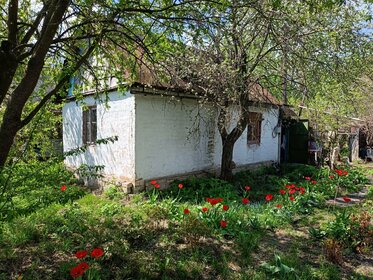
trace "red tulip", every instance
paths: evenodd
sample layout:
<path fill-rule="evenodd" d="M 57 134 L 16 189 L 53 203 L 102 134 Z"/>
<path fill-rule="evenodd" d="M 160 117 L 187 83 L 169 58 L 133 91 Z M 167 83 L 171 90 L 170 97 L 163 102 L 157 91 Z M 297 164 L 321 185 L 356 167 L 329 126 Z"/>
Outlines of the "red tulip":
<path fill-rule="evenodd" d="M 222 228 L 226 228 L 228 223 L 226 221 L 222 220 L 221 219 L 220 225 Z"/>
<path fill-rule="evenodd" d="M 83 258 L 89 253 L 85 250 L 80 250 L 82 251 L 77 251 L 75 254 L 75 256 L 79 259 Z"/>
<path fill-rule="evenodd" d="M 248 198 L 242 198 L 242 203 L 244 204 L 248 204 L 250 202 Z"/>
<path fill-rule="evenodd" d="M 265 200 L 270 201 L 273 199 L 273 195 L 272 194 L 268 194 L 265 196 Z"/>
<path fill-rule="evenodd" d="M 89 264 L 87 262 L 83 262 L 79 264 L 78 267 L 80 267 L 84 272 L 89 269 Z"/>
<path fill-rule="evenodd" d="M 101 257 L 104 253 L 104 251 L 100 248 L 95 248 L 91 253 L 91 257 L 93 257 L 97 259 Z"/>
<path fill-rule="evenodd" d="M 79 278 L 79 277 L 83 276 L 83 275 L 85 271 L 78 265 L 74 267 L 70 270 L 70 273 L 71 277 L 75 279 L 75 278 Z"/>

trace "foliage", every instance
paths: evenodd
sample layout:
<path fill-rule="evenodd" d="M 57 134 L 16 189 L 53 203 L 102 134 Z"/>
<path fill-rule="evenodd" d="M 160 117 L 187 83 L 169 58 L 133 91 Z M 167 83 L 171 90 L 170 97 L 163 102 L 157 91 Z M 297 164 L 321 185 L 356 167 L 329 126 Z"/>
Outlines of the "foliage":
<path fill-rule="evenodd" d="M 125 195 L 124 194 L 117 186 L 112 186 L 108 188 L 104 191 L 104 196 L 108 198 L 109 199 L 114 200 L 118 200 L 123 199 Z"/>
<path fill-rule="evenodd" d="M 281 165 L 281 171 L 285 176 L 291 180 L 298 180 L 305 177 L 318 178 L 320 174 L 324 176 L 328 173 L 327 169 L 320 169 L 314 166 L 309 165 L 295 164 L 285 164 Z"/>
<path fill-rule="evenodd" d="M 292 275 L 294 279 L 297 279 L 294 268 L 292 268 L 282 263 L 281 258 L 279 255 L 276 254 L 274 255 L 275 259 L 274 265 L 270 265 L 270 264 L 265 262 L 261 265 L 266 271 L 272 275 L 277 277 L 280 279 L 284 278 L 288 279 L 292 279 L 291 277 Z"/>
<path fill-rule="evenodd" d="M 64 153 L 64 157 L 71 156 L 73 156 L 81 154 L 87 151 L 89 144 L 84 145 L 71 150 Z M 105 138 L 96 140 L 94 143 L 96 145 L 106 144 L 113 143 L 118 140 L 118 136 L 113 136 Z"/>
<path fill-rule="evenodd" d="M 263 167 L 259 169 L 252 171 L 243 171 L 239 172 L 234 175 L 234 181 L 235 185 L 238 189 L 243 190 L 245 186 L 251 186 L 256 189 L 256 193 L 260 193 L 262 189 L 263 194 L 269 190 L 273 190 L 282 186 L 286 183 L 286 179 L 278 177 L 276 170 L 272 167 Z M 259 187 L 253 187 L 257 185 Z"/>
<path fill-rule="evenodd" d="M 316 240 L 322 239 L 324 236 L 325 238 L 326 232 L 320 229 L 314 228 L 315 227 L 310 227 L 308 232 L 311 238 L 315 239 Z"/>
<path fill-rule="evenodd" d="M 314 218 L 318 223 L 320 219 L 312 210 L 302 213 L 301 208 L 312 209 L 316 206 L 300 203 L 302 197 L 312 193 L 323 193 L 322 188 L 317 186 L 322 179 L 334 180 L 318 176 L 316 186 L 300 176 L 298 181 L 289 182 L 287 177 L 277 177 L 279 181 L 291 185 L 307 187 L 307 192 L 296 194 L 296 201 L 292 201 L 278 193 L 278 189 L 265 189 L 268 194 L 273 193 L 272 200 L 267 201 L 262 194 L 255 203 L 250 199 L 258 192 L 263 193 L 259 179 L 267 180 L 263 169 L 251 174 L 259 185 L 251 185 L 250 190 L 246 190 L 243 178 L 251 178 L 249 172 L 240 174 L 238 183 L 231 184 L 215 178 L 191 178 L 187 180 L 174 182 L 168 190 L 153 187 L 150 191 L 159 194 L 151 201 L 146 193 L 128 196 L 122 193 L 119 187 L 111 186 L 101 197 L 83 192 L 77 198 L 71 173 L 63 170 L 62 165 L 50 166 L 50 173 L 53 169 L 56 174 L 43 173 L 38 189 L 50 198 L 51 203 L 46 203 L 37 208 L 30 208 L 21 215 L 16 215 L 0 223 L 0 276 L 6 279 L 16 278 L 20 275 L 25 279 L 36 279 L 44 276 L 48 270 L 48 277 L 56 279 L 67 279 L 74 268 L 85 260 L 90 268 L 83 273 L 85 278 L 94 277 L 104 279 L 207 279 L 215 278 L 230 279 L 267 279 L 271 277 L 286 279 L 323 279 L 342 278 L 343 270 L 324 260 L 317 266 L 300 256 L 314 250 L 320 256 L 322 240 L 340 236 L 343 240 L 334 239 L 340 246 L 341 253 L 347 254 L 342 250 L 353 243 L 358 253 L 366 254 L 371 234 L 369 226 L 370 216 L 359 209 L 353 208 L 357 215 L 338 214 L 336 220 L 328 221 L 320 229 L 315 226 L 315 232 L 325 232 L 325 237 L 314 234 L 317 241 L 308 240 L 304 235 L 298 236 L 287 233 L 284 240 L 274 240 L 275 232 L 296 228 L 299 223 L 303 228 Z M 21 198 L 30 203 L 35 197 L 16 194 L 14 202 L 15 209 L 20 209 Z M 317 213 L 326 216 L 339 210 L 324 208 L 320 204 Z M 103 250 L 103 255 L 96 260 L 89 254 L 98 248 Z M 197 200 L 191 193 L 198 191 L 198 185 L 204 190 L 199 192 Z M 247 204 L 242 203 L 243 195 L 252 201 Z M 276 252 L 275 260 L 268 256 L 269 251 Z M 77 258 L 83 251 L 90 253 L 81 259 Z M 67 189 L 63 192 L 59 186 L 66 182 Z M 40 165 L 47 169 L 47 164 L 35 163 L 33 167 Z M 356 243 L 358 236 L 365 237 L 360 243 Z M 258 265 L 267 262 L 268 270 Z M 24 185 L 34 182 L 30 177 Z M 28 170 L 26 165 L 18 171 Z M 277 188 L 287 188 L 282 184 Z M 298 174 L 294 168 L 291 173 Z M 64 172 L 67 177 L 60 177 Z"/>
<path fill-rule="evenodd" d="M 20 215 L 26 215 L 54 203 L 66 203 L 77 199 L 83 196 L 85 192 L 81 187 L 76 185 L 76 180 L 71 172 L 66 170 L 62 163 L 50 162 L 43 162 L 33 161 L 26 163 L 21 163 L 16 165 L 12 168 L 5 169 L 0 174 L 0 185 L 1 195 L 0 199 L 1 215 L 1 220 L 8 220 Z M 66 186 L 66 189 L 62 190 L 62 186 Z M 56 182 L 61 182 L 57 186 Z"/>
<path fill-rule="evenodd" d="M 204 202 L 207 197 L 221 197 L 227 200 L 236 200 L 238 197 L 238 193 L 235 189 L 233 185 L 223 180 L 211 177 L 212 178 L 206 177 L 191 177 L 185 180 L 176 180 L 171 184 L 169 189 L 164 192 L 166 196 L 177 198 L 181 202 L 188 201 L 198 203 Z M 182 196 L 180 196 L 181 189 L 177 188 L 180 183 L 184 186 L 182 190 Z"/>
<path fill-rule="evenodd" d="M 335 220 L 334 220 L 322 225 L 319 229 L 310 227 L 309 233 L 311 237 L 317 240 L 323 240 L 324 248 L 327 259 L 333 262 L 340 264 L 342 261 L 343 249 L 350 249 L 356 252 L 362 252 L 367 250 L 371 250 L 373 228 L 370 222 L 371 218 L 370 213 L 363 211 L 359 213 L 353 214 L 345 209 L 342 211 L 335 213 Z"/>
<path fill-rule="evenodd" d="M 356 191 L 357 191 L 359 187 L 359 185 L 366 184 L 367 184 L 369 180 L 368 179 L 365 175 L 363 170 L 361 168 L 355 167 L 352 168 L 347 166 L 343 166 L 342 168 L 348 172 L 348 176 L 343 177 L 341 183 L 342 186 L 347 188 L 349 192 Z"/>
<path fill-rule="evenodd" d="M 74 170 L 74 172 L 79 178 L 84 179 L 94 179 L 103 178 L 102 172 L 103 172 L 105 166 L 103 165 L 96 165 L 92 166 L 84 164 L 83 164 Z"/>
<path fill-rule="evenodd" d="M 315 99 L 321 94 L 326 108 L 330 99 L 336 103 L 336 111 L 350 113 L 351 108 L 342 111 L 340 107 L 354 107 L 348 96 L 357 79 L 355 75 L 369 53 L 371 45 L 367 35 L 363 33 L 364 26 L 369 25 L 370 16 L 368 12 L 350 3 L 340 5 L 330 1 L 274 1 L 252 2 L 236 0 L 216 9 L 217 19 L 203 31 L 189 30 L 190 44 L 178 47 L 179 51 L 172 51 L 169 60 L 165 63 L 168 67 L 167 72 L 172 74 L 169 80 L 197 95 L 199 104 L 208 110 L 212 107 L 212 114 L 221 137 L 223 147 L 221 161 L 221 179 L 232 180 L 232 158 L 234 145 L 250 123 L 250 106 L 260 107 L 265 103 L 278 106 L 279 102 L 268 96 L 267 90 L 287 104 L 289 98 L 294 105 L 304 105 L 305 98 Z M 347 102 L 339 102 L 341 94 Z M 350 65 L 354 66 L 354 72 L 350 72 Z M 343 82 L 348 83 L 346 87 Z"/>
<path fill-rule="evenodd" d="M 366 82 L 370 80 L 367 76 L 371 72 L 370 67 L 372 59 L 372 40 L 365 39 L 360 42 L 361 48 L 369 51 L 358 54 L 352 54 L 346 59 L 341 60 L 338 56 L 331 59 L 331 67 L 322 71 L 323 75 L 315 79 L 313 72 L 310 85 L 307 89 L 307 101 L 296 100 L 296 104 L 308 102 L 308 107 L 305 111 L 304 117 L 309 119 L 311 124 L 313 136 L 323 148 L 323 160 L 331 166 L 335 163 L 339 155 L 347 159 L 349 155 L 348 149 L 350 137 L 353 137 L 351 127 L 359 127 L 361 131 L 365 131 L 366 135 L 366 141 L 369 142 L 370 136 L 371 108 L 368 104 L 371 99 L 371 82 Z M 365 36 L 369 36 L 369 34 L 361 34 Z M 355 44 L 351 40 L 349 44 Z M 352 24 L 350 21 L 345 24 Z"/>
<path fill-rule="evenodd" d="M 24 148 L 25 154 L 20 158 L 15 159 L 11 165 L 7 165 L 0 169 L 0 207 L 3 211 L 0 219 L 5 219 L 12 218 L 16 213 L 23 214 L 33 210 L 33 208 L 43 207 L 58 200 L 62 203 L 70 198 L 76 199 L 82 196 L 84 193 L 81 188 L 76 186 L 78 182 L 74 175 L 78 176 L 79 180 L 96 179 L 102 177 L 101 173 L 104 167 L 99 165 L 91 166 L 83 164 L 74 170 L 67 171 L 63 164 L 62 159 L 68 156 L 83 154 L 88 149 L 88 144 L 83 146 L 73 149 L 64 153 L 54 154 L 53 151 L 48 153 L 48 159 L 40 158 L 43 154 L 41 149 L 37 154 L 37 160 L 33 156 L 28 154 L 28 147 Z M 118 136 L 95 140 L 96 145 L 112 143 L 118 140 Z M 34 201 L 30 204 L 26 203 L 22 204 L 22 201 L 28 201 L 21 198 L 21 194 L 24 197 L 33 197 Z M 55 186 L 45 189 L 45 186 L 57 181 L 62 182 L 62 186 Z M 58 189 L 67 194 L 68 195 L 58 195 Z M 15 208 L 14 205 L 21 205 L 21 208 Z M 48 148 L 48 145 L 41 145 L 41 147 Z M 65 187 L 68 184 L 73 186 Z"/>
<path fill-rule="evenodd" d="M 18 149 L 26 142 L 39 145 L 55 133 L 54 121 L 58 121 L 62 102 L 68 96 L 69 84 L 74 79 L 75 93 L 77 101 L 82 101 L 82 92 L 88 90 L 105 93 L 112 86 L 111 81 L 115 76 L 119 89 L 123 90 L 136 79 L 139 74 L 150 67 L 145 64 L 156 63 L 163 57 L 163 53 L 170 48 L 170 41 L 180 41 L 184 35 L 184 30 L 197 22 L 201 23 L 212 17 L 210 10 L 216 5 L 215 1 L 199 0 L 172 2 L 166 0 L 129 2 L 125 1 L 117 1 L 105 3 L 101 1 L 77 1 L 73 3 L 65 0 L 60 0 L 56 3 L 42 1 L 24 2 L 17 0 L 1 0 L 1 17 L 0 36 L 1 40 L 0 55 L 0 144 L 0 167 L 4 166 L 9 156 L 22 154 Z M 35 128 L 38 133 L 32 136 Z M 103 100 L 108 97 L 103 95 Z"/>
<path fill-rule="evenodd" d="M 373 187 L 371 184 L 368 188 L 368 191 L 367 196 L 369 199 L 373 199 Z"/>

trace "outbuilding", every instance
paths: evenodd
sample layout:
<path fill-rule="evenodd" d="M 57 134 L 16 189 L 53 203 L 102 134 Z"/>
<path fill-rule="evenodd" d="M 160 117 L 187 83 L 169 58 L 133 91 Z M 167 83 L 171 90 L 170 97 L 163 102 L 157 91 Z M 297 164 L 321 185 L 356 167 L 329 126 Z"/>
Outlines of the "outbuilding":
<path fill-rule="evenodd" d="M 106 95 L 107 99 L 103 101 L 94 97 L 98 95 L 92 92 L 85 93 L 83 100 L 78 101 L 72 96 L 63 107 L 63 141 L 64 153 L 85 145 L 86 151 L 66 157 L 65 164 L 72 168 L 77 168 L 82 165 L 91 166 L 104 166 L 103 173 L 105 178 L 134 188 L 127 191 L 139 191 L 152 179 L 170 180 L 174 178 L 201 172 L 214 172 L 219 169 L 222 148 L 220 136 L 217 127 L 217 109 L 212 106 L 200 104 L 198 96 L 181 91 L 159 87 L 148 87 L 138 83 L 128 87 L 124 92 L 113 86 Z M 279 102 L 266 90 L 258 85 L 256 89 L 250 111 L 249 125 L 235 144 L 233 158 L 236 169 L 253 165 L 266 164 L 279 161 L 279 149 L 280 131 L 278 119 L 279 115 Z M 116 136 L 117 141 L 101 144 L 95 144 L 98 139 L 104 139 Z M 235 109 L 232 104 L 232 115 L 234 120 Z"/>

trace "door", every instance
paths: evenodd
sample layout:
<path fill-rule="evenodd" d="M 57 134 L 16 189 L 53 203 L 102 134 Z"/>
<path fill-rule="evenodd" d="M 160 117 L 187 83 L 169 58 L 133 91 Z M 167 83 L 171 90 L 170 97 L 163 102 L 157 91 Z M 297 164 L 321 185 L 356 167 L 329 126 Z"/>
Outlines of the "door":
<path fill-rule="evenodd" d="M 307 164 L 308 154 L 308 120 L 301 120 L 294 123 L 289 126 L 288 131 L 289 138 L 288 141 L 288 152 L 289 156 L 288 158 L 288 162 L 293 163 L 302 163 Z"/>

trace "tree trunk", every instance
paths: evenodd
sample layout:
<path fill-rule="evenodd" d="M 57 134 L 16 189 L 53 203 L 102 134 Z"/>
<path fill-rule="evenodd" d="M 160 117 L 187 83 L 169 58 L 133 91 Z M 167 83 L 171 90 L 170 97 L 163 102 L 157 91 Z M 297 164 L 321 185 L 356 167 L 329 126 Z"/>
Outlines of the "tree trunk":
<path fill-rule="evenodd" d="M 233 178 L 233 172 L 234 165 L 232 160 L 233 158 L 233 152 L 235 141 L 233 141 L 233 139 L 226 138 L 228 139 L 222 139 L 222 144 L 223 148 L 221 162 L 221 171 L 220 178 L 224 180 L 231 181 Z"/>
<path fill-rule="evenodd" d="M 11 119 L 4 116 L 4 118 L 0 128 L 0 170 L 5 164 L 7 159 L 15 137 L 19 129 L 19 123 Z"/>
<path fill-rule="evenodd" d="M 218 128 L 222 141 L 222 146 L 223 148 L 221 160 L 221 167 L 220 178 L 224 180 L 231 181 L 233 178 L 233 172 L 232 172 L 235 167 L 233 160 L 233 152 L 234 146 L 239 137 L 241 136 L 247 125 L 248 121 L 246 106 L 241 108 L 241 113 L 235 127 L 228 133 L 227 129 L 229 121 L 229 113 L 227 109 L 229 104 L 225 104 L 226 108 L 221 110 L 218 115 Z"/>
<path fill-rule="evenodd" d="M 0 128 L 0 168 L 4 166 L 12 146 L 15 137 L 17 133 L 25 124 L 21 120 L 22 113 L 26 104 L 37 84 L 44 66 L 45 60 L 56 32 L 62 21 L 64 15 L 71 1 L 67 0 L 57 0 L 54 4 L 49 6 L 46 12 L 39 40 L 35 44 L 35 46 L 26 67 L 25 74 L 12 93 L 9 93 L 9 97 L 6 101 L 6 108 Z M 0 75 L 0 80 L 1 84 L 0 89 L 0 104 L 1 106 L 12 80 L 8 75 L 12 76 L 17 68 L 11 68 L 8 73 Z M 12 54 L 8 49 L 6 44 L 2 43 L 0 55 L 0 62 L 7 61 L 15 67 L 17 65 Z M 14 41 L 16 34 L 11 35 Z M 14 16 L 18 15 L 15 11 Z"/>
<path fill-rule="evenodd" d="M 3 51 L 4 50 L 0 49 L 0 106 L 2 106 L 2 104 L 7 94 L 13 80 L 17 66 L 17 63 L 16 58 L 12 53 Z"/>

